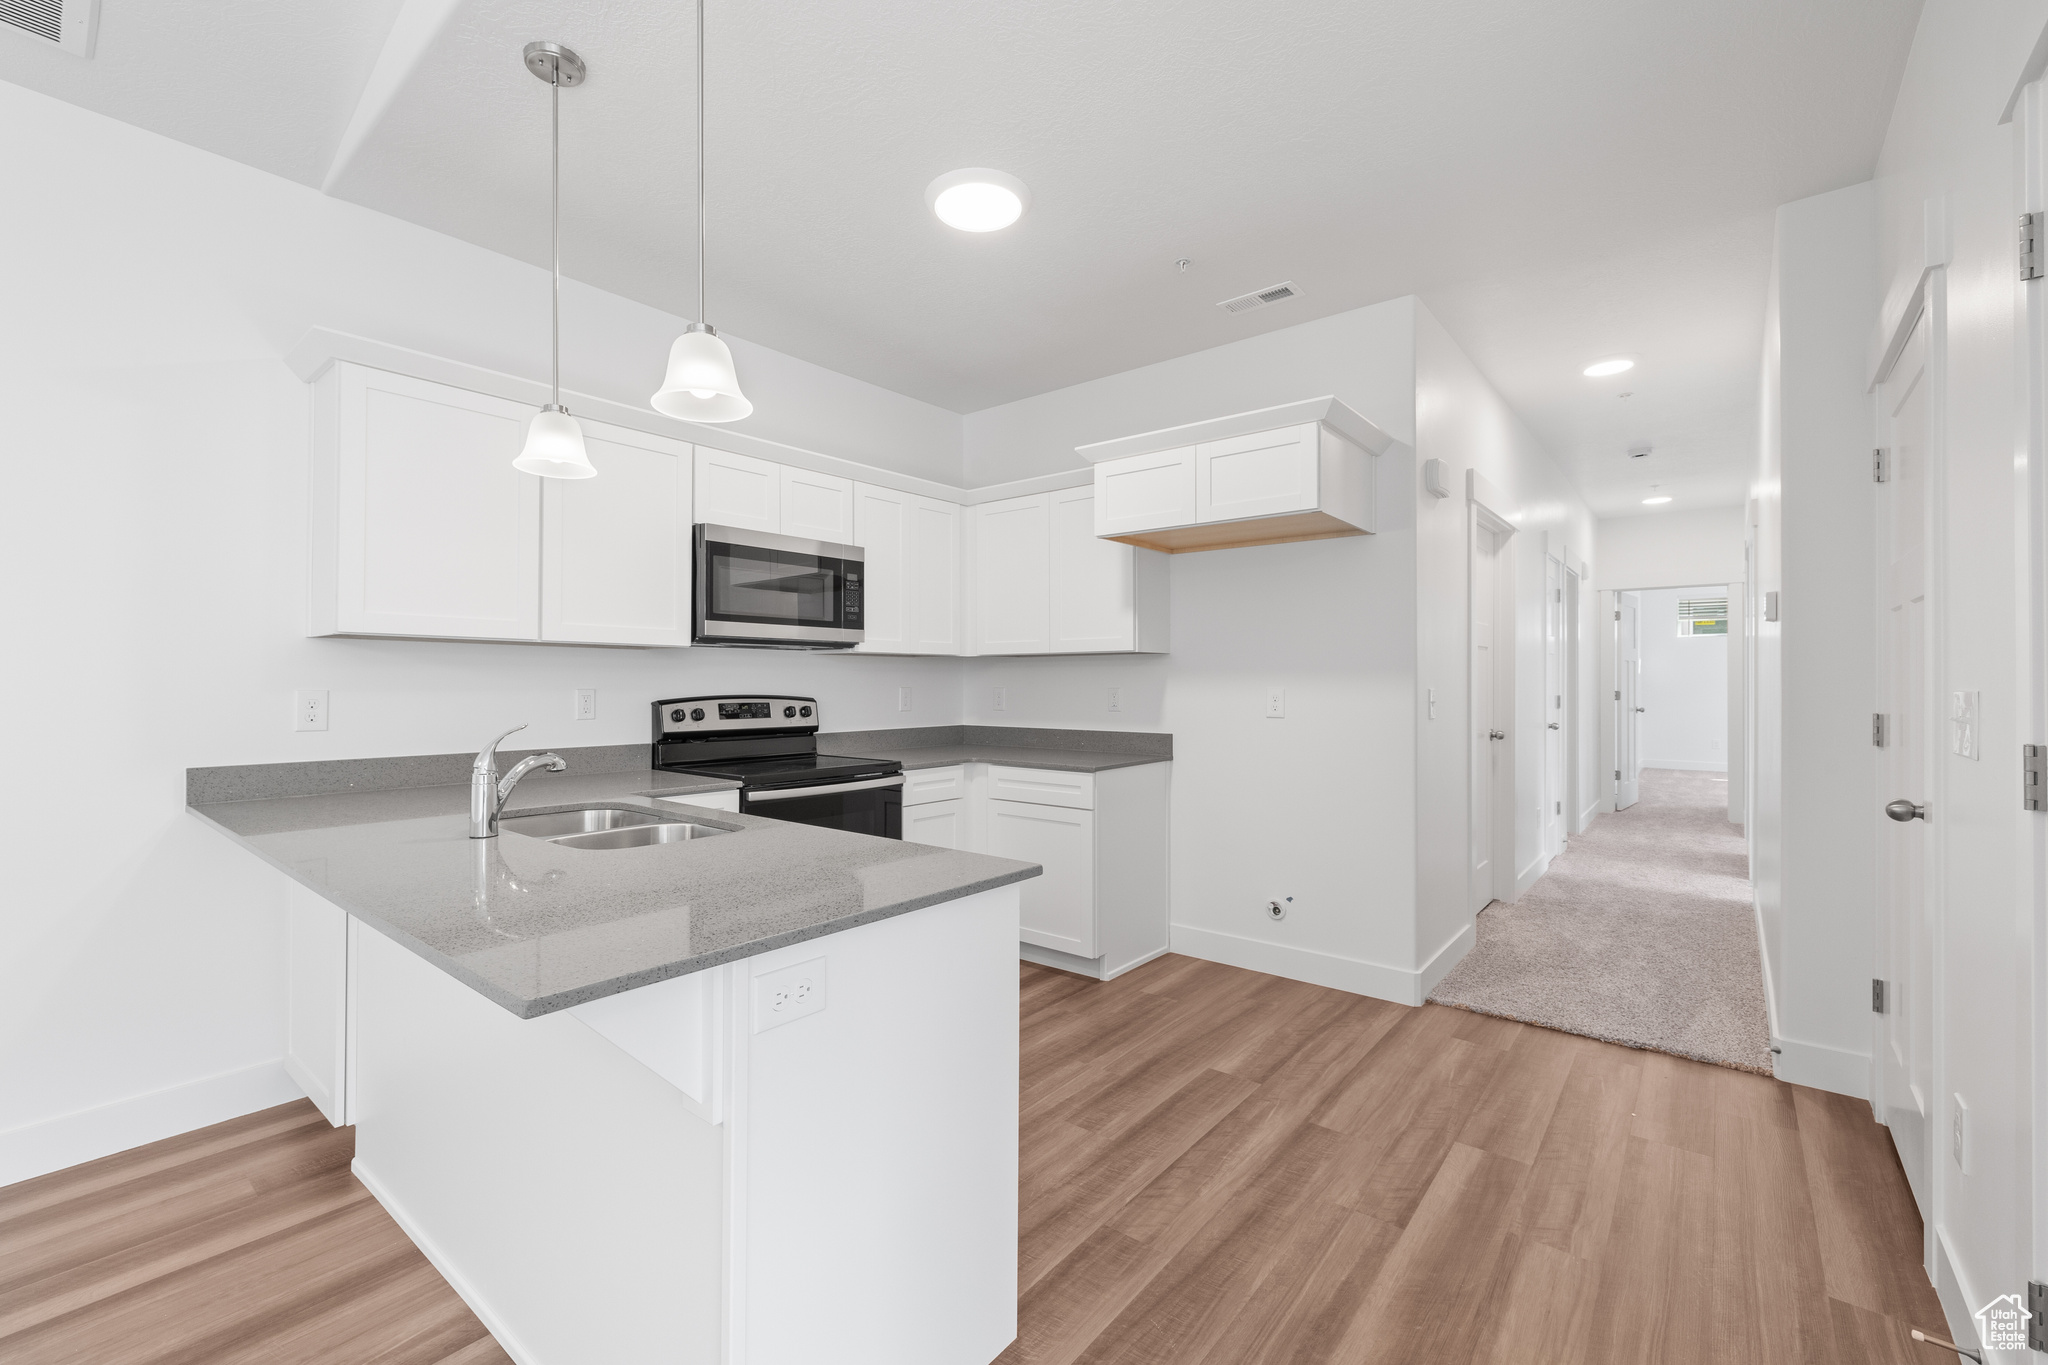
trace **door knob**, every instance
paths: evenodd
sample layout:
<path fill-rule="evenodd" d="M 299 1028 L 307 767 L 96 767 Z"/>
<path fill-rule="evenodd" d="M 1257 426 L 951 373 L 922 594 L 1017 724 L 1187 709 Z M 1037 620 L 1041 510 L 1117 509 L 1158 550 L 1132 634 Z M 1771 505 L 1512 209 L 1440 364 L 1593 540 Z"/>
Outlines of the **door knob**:
<path fill-rule="evenodd" d="M 1553 722 L 1548 724 L 1547 728 L 1551 730 L 1559 730 L 1561 727 L 1559 723 Z"/>
<path fill-rule="evenodd" d="M 1926 807 L 1902 799 L 1889 802 L 1884 809 L 1886 814 L 1895 821 L 1906 822 L 1916 819 L 1927 820 Z"/>
<path fill-rule="evenodd" d="M 1646 708 L 1638 706 L 1633 709 L 1638 713 L 1646 713 Z"/>
<path fill-rule="evenodd" d="M 1495 729 L 1489 731 L 1489 739 L 1494 740 L 1502 740 L 1506 738 L 1505 732 Z"/>

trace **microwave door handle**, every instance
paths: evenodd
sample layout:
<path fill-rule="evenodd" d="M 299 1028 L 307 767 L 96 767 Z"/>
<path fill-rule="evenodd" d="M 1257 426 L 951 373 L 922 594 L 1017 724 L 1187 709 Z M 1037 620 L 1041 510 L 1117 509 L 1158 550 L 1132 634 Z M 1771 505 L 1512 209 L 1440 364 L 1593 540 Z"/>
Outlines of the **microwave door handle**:
<path fill-rule="evenodd" d="M 798 788 L 774 788 L 744 792 L 745 801 L 751 803 L 808 796 L 824 795 L 888 787 L 900 787 L 904 785 L 903 775 L 853 782 L 825 784 Z"/>

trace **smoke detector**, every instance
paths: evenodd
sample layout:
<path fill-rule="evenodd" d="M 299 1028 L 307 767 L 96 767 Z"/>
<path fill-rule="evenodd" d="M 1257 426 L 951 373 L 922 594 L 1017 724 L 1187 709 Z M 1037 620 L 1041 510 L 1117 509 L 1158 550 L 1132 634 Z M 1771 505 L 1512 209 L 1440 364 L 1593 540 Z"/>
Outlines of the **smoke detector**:
<path fill-rule="evenodd" d="M 91 57 L 99 0 L 0 0 L 0 27 L 10 28 L 80 57 Z"/>
<path fill-rule="evenodd" d="M 1652 445 L 1646 442 L 1633 445 L 1628 448 L 1628 455 L 1633 459 L 1639 459 L 1649 456 L 1652 452 Z"/>
<path fill-rule="evenodd" d="M 1219 302 L 1217 306 L 1228 313 L 1239 313 L 1262 307 L 1297 296 L 1299 291 L 1291 280 Z M 0 0 L 0 4 L 11 3 L 13 0 Z"/>

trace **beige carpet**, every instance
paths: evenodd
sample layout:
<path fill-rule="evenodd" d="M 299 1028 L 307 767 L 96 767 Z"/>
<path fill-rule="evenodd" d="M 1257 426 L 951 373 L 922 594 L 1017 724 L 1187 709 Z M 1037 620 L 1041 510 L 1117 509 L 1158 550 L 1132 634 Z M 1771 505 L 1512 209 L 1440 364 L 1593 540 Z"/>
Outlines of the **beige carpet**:
<path fill-rule="evenodd" d="M 1767 1015 L 1742 829 L 1726 821 L 1726 782 L 1709 773 L 1644 770 L 1639 804 L 1625 811 L 1601 813 L 1517 904 L 1494 903 L 1477 918 L 1477 944 L 1429 996 L 1436 1002 L 1623 1044 L 1767 1074 L 1771 1074 Z"/>

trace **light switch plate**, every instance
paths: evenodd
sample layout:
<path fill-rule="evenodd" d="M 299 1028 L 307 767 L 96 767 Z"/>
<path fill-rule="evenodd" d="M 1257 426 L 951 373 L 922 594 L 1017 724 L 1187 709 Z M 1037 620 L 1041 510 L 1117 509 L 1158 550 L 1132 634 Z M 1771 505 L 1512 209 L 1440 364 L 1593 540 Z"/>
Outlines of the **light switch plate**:
<path fill-rule="evenodd" d="M 329 694 L 326 690 L 299 690 L 294 697 L 294 731 L 326 731 L 329 727 L 328 719 Z"/>
<path fill-rule="evenodd" d="M 1108 691 L 1107 709 L 1111 713 L 1122 713 L 1123 707 L 1120 687 L 1110 687 Z"/>
<path fill-rule="evenodd" d="M 1979 722 L 1981 707 L 1981 692 L 1972 690 L 1952 692 L 1949 717 L 1952 751 L 1955 755 L 1973 760 L 1980 759 Z"/>
<path fill-rule="evenodd" d="M 899 686 L 897 690 L 897 711 L 902 712 L 908 712 L 912 710 L 912 688 L 908 686 Z"/>
<path fill-rule="evenodd" d="M 826 1003 L 826 958 L 819 957 L 753 978 L 753 1031 L 757 1034 L 823 1010 Z"/>
<path fill-rule="evenodd" d="M 998 712 L 1004 712 L 1007 708 L 1007 689 L 1003 687 L 995 687 L 993 691 L 993 709 Z"/>

